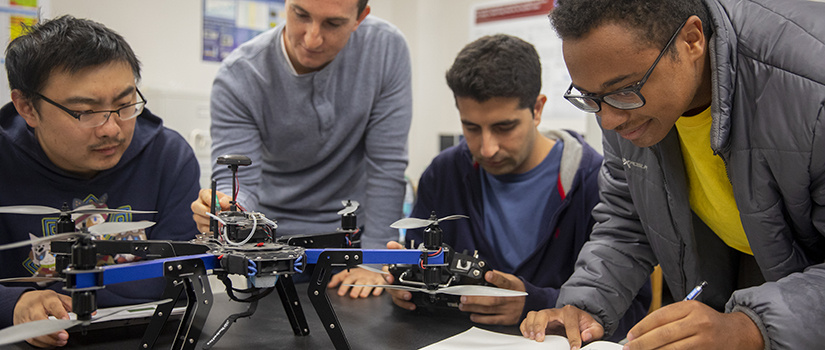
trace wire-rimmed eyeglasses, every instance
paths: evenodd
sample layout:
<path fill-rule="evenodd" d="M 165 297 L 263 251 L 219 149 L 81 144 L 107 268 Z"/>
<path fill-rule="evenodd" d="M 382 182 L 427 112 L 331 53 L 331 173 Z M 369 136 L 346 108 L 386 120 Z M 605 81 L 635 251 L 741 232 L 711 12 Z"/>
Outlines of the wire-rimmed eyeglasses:
<path fill-rule="evenodd" d="M 47 102 L 64 111 L 71 116 L 79 121 L 79 126 L 86 128 L 93 128 L 105 124 L 112 114 L 117 114 L 120 119 L 124 121 L 132 119 L 136 117 L 142 112 L 147 101 L 139 90 L 140 89 L 134 88 L 140 98 L 140 101 L 124 106 L 114 110 L 94 111 L 86 111 L 82 112 L 72 110 L 46 97 L 39 93 L 35 92 L 35 94 Z"/>
<path fill-rule="evenodd" d="M 631 86 L 614 91 L 599 95 L 591 94 L 572 95 L 571 92 L 574 87 L 572 82 L 563 97 L 571 102 L 576 107 L 586 112 L 593 113 L 598 113 L 601 109 L 601 103 L 603 102 L 615 108 L 623 110 L 627 110 L 639 108 L 645 105 L 646 101 L 640 91 L 647 80 L 660 60 L 676 38 L 686 23 L 686 20 L 679 27 L 672 36 L 641 80 Z"/>

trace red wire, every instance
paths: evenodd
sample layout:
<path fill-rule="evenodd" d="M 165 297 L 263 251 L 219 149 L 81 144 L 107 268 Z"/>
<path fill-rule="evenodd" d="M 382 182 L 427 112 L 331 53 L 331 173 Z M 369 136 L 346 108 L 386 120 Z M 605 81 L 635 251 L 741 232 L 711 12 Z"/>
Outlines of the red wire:
<path fill-rule="evenodd" d="M 235 187 L 236 189 L 234 193 L 233 194 L 233 201 L 237 202 L 237 196 L 240 189 L 239 188 L 239 181 L 236 176 L 235 181 Z"/>

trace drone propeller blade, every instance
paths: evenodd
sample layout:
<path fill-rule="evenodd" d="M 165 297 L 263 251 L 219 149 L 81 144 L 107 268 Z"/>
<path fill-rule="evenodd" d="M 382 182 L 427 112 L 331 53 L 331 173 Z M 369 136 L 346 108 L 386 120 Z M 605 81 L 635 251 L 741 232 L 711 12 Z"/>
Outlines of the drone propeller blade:
<path fill-rule="evenodd" d="M 135 222 L 104 222 L 100 224 L 95 225 L 88 228 L 89 232 L 95 235 L 101 235 L 118 233 L 132 231 L 150 227 L 154 225 L 156 222 L 146 221 L 139 221 Z"/>
<path fill-rule="evenodd" d="M 6 206 L 0 207 L 0 213 L 11 214 L 27 214 L 40 215 L 59 214 L 60 210 L 53 208 L 45 206 L 33 205 L 20 205 L 16 206 Z"/>
<path fill-rule="evenodd" d="M 31 277 L 19 277 L 0 279 L 0 283 L 18 283 L 31 282 L 35 283 L 40 282 L 54 282 L 63 281 L 64 278 L 54 277 L 29 276 Z"/>
<path fill-rule="evenodd" d="M 18 342 L 67 329 L 84 322 L 81 320 L 72 320 L 44 319 L 20 324 L 0 330 L 0 346 Z M 92 318 L 96 320 L 105 318 L 124 311 L 148 307 L 167 303 L 174 301 L 168 298 L 162 300 L 143 304 L 126 306 L 122 308 L 112 310 L 104 314 L 99 313 Z"/>
<path fill-rule="evenodd" d="M 70 328 L 83 322 L 79 320 L 44 319 L 42 320 L 28 322 L 20 324 L 0 330 L 0 345 L 5 345 L 44 335 L 49 334 Z"/>
<path fill-rule="evenodd" d="M 73 214 L 95 214 L 99 213 L 103 214 L 108 213 L 120 213 L 143 214 L 150 214 L 157 213 L 157 211 L 144 211 L 136 210 L 120 209 L 98 208 L 80 208 L 82 209 L 77 209 L 69 211 L 68 213 Z"/>
<path fill-rule="evenodd" d="M 75 236 L 83 235 L 85 233 L 77 232 L 70 232 L 68 233 L 63 233 L 34 239 L 21 241 L 4 245 L 0 245 L 0 250 L 3 250 L 15 248 L 36 244 L 41 242 L 45 242 L 69 238 Z"/>
<path fill-rule="evenodd" d="M 357 201 L 345 200 L 341 202 L 345 207 L 341 210 L 337 212 L 337 215 L 342 215 L 349 214 L 354 212 L 358 209 L 360 205 Z"/>
<path fill-rule="evenodd" d="M 371 284 L 343 284 L 344 286 L 357 287 L 367 287 L 380 288 L 393 289 L 411 291 L 421 291 L 425 290 L 422 288 L 392 284 L 394 285 Z"/>
<path fill-rule="evenodd" d="M 415 229 L 425 227 L 438 222 L 449 220 L 453 220 L 463 218 L 469 218 L 468 216 L 462 215 L 451 215 L 436 220 L 413 218 L 404 218 L 397 221 L 390 225 L 390 227 L 400 229 Z"/>
<path fill-rule="evenodd" d="M 459 285 L 455 286 L 451 286 L 428 292 L 433 293 L 431 292 L 447 294 L 463 296 L 478 296 L 501 297 L 508 297 L 525 296 L 529 294 L 525 292 L 512 290 L 488 286 L 474 285 Z"/>
<path fill-rule="evenodd" d="M 451 215 L 439 219 L 436 221 L 440 222 L 443 221 L 459 219 L 464 218 L 469 218 L 468 216 L 462 215 Z"/>
<path fill-rule="evenodd" d="M 129 305 L 118 308 L 112 308 L 105 311 L 107 312 L 99 311 L 98 310 L 98 314 L 93 318 L 98 319 L 102 319 L 116 314 L 125 311 L 142 309 L 154 306 L 168 303 L 174 300 L 170 298 L 169 298 L 156 301 L 133 305 Z"/>
<path fill-rule="evenodd" d="M 464 285 L 452 286 L 431 290 L 425 288 L 400 285 L 385 285 L 363 284 L 344 284 L 345 286 L 362 287 L 376 287 L 401 290 L 422 292 L 430 294 L 446 294 L 462 296 L 478 296 L 501 297 L 509 297 L 524 296 L 529 295 L 525 292 L 517 291 L 488 286 L 472 285 Z"/>
<path fill-rule="evenodd" d="M 433 221 L 424 219 L 414 218 L 403 218 L 391 224 L 390 227 L 398 229 L 413 229 L 425 227 L 433 223 Z"/>
<path fill-rule="evenodd" d="M 89 232 L 94 235 L 101 235 L 125 232 L 141 229 L 153 226 L 156 223 L 149 221 L 138 221 L 136 222 L 105 222 L 88 228 Z M 0 250 L 4 250 L 21 247 L 38 243 L 64 239 L 75 236 L 81 236 L 87 234 L 83 232 L 68 232 L 34 239 L 16 242 L 4 245 L 0 245 Z"/>
<path fill-rule="evenodd" d="M 63 212 L 59 209 L 46 206 L 34 205 L 19 205 L 17 206 L 6 206 L 0 207 L 0 214 L 19 214 L 46 215 L 59 214 Z M 85 214 L 108 213 L 122 213 L 145 214 L 158 213 L 155 211 L 144 211 L 120 209 L 98 208 L 83 208 L 81 209 L 72 210 L 65 212 L 68 214 Z"/>
<path fill-rule="evenodd" d="M 391 274 L 388 272 L 383 270 L 369 265 L 361 264 L 362 265 L 358 265 L 358 267 L 363 269 L 369 271 L 376 273 L 383 274 Z"/>

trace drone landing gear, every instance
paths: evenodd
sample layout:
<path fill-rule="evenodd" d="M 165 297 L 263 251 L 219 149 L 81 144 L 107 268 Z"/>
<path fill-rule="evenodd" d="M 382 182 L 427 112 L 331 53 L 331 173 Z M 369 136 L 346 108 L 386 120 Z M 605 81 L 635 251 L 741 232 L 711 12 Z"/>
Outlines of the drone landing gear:
<path fill-rule="evenodd" d="M 293 331 L 296 336 L 305 336 L 310 333 L 309 328 L 296 291 L 291 275 L 284 275 L 279 277 L 276 283 L 276 287 L 286 313 L 292 327 Z"/>
<path fill-rule="evenodd" d="M 277 289 L 289 320 L 295 335 L 303 336 L 309 334 L 309 328 L 298 299 L 294 284 L 290 275 L 285 275 L 279 276 L 274 286 L 267 288 L 260 288 L 256 287 L 245 289 L 236 289 L 232 286 L 232 282 L 226 273 L 220 273 L 216 275 L 225 285 L 227 294 L 233 301 L 249 303 L 247 311 L 231 315 L 227 317 L 215 333 L 202 348 L 205 349 L 210 349 L 228 330 L 235 321 L 240 318 L 251 317 L 256 310 L 257 306 L 259 300 L 269 295 L 273 290 Z M 234 292 L 247 293 L 251 294 L 248 298 L 242 299 L 236 296 Z"/>
<path fill-rule="evenodd" d="M 361 250 L 349 251 L 331 251 L 327 250 L 320 254 L 307 290 L 309 298 L 313 305 L 318 315 L 320 320 L 337 350 L 349 350 L 351 348 L 336 315 L 326 292 L 326 287 L 331 277 L 332 267 L 337 266 L 344 266 L 347 268 L 353 268 L 362 263 Z"/>
<path fill-rule="evenodd" d="M 164 274 L 167 282 L 162 299 L 170 298 L 174 301 L 164 304 L 158 305 L 141 342 L 140 348 L 147 349 L 153 348 L 171 312 L 178 297 L 185 292 L 187 299 L 187 305 L 171 349 L 194 349 L 212 305 L 213 299 L 204 264 L 201 259 L 185 259 L 165 262 L 163 266 Z"/>

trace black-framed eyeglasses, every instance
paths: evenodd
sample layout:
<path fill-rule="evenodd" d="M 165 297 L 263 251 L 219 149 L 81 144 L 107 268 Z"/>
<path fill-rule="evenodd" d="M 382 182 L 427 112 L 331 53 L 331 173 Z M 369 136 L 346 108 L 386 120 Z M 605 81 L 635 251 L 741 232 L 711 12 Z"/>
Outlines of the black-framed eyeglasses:
<path fill-rule="evenodd" d="M 113 113 L 118 115 L 119 118 L 124 121 L 132 119 L 138 116 L 143 111 L 144 107 L 147 102 L 141 92 L 136 87 L 136 91 L 141 100 L 114 110 L 94 111 L 86 111 L 82 112 L 72 110 L 36 92 L 34 93 L 45 101 L 64 111 L 74 118 L 78 120 L 81 127 L 88 128 L 93 128 L 105 124 Z"/>
<path fill-rule="evenodd" d="M 601 109 L 601 103 L 603 102 L 617 109 L 624 110 L 629 110 L 639 108 L 645 105 L 646 101 L 640 91 L 647 80 L 660 60 L 676 38 L 686 23 L 685 20 L 679 27 L 672 36 L 641 80 L 631 86 L 614 91 L 599 95 L 591 94 L 574 95 L 570 93 L 574 87 L 572 82 L 563 97 L 571 102 L 576 107 L 586 112 L 593 113 L 598 113 Z"/>

